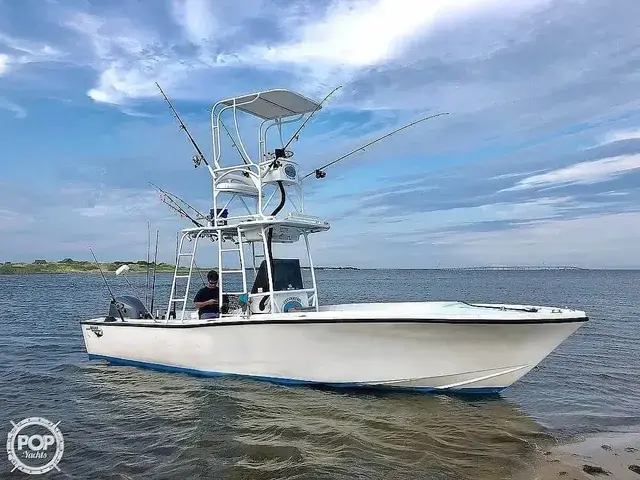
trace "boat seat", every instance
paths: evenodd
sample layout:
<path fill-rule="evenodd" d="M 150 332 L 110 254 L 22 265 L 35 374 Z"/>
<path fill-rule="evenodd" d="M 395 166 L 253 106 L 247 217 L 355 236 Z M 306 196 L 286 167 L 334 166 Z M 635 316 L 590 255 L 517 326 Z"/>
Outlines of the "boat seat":
<path fill-rule="evenodd" d="M 258 189 L 251 178 L 246 177 L 240 173 L 234 173 L 229 173 L 223 176 L 220 182 L 216 183 L 215 187 L 218 191 L 228 193 L 233 193 L 238 195 L 258 197 L 259 193 Z"/>

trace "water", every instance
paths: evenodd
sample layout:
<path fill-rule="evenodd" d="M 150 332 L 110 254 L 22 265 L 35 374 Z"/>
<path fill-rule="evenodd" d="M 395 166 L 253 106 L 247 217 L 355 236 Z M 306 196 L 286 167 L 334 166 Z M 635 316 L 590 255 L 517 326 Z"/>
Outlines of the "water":
<path fill-rule="evenodd" d="M 473 398 L 440 395 L 380 394 L 280 386 L 250 380 L 198 378 L 126 367 L 107 366 L 87 359 L 78 322 L 83 318 L 106 313 L 108 301 L 100 275 L 46 275 L 0 276 L 0 429 L 4 436 L 15 422 L 29 416 L 42 416 L 60 424 L 66 443 L 60 471 L 47 474 L 53 478 L 206 478 L 261 479 L 281 478 L 338 479 L 488 479 L 507 478 L 529 465 L 553 442 L 567 440 L 576 435 L 611 431 L 640 432 L 640 331 L 637 314 L 640 303 L 640 271 L 452 272 L 436 271 L 319 271 L 318 276 L 322 302 L 468 299 L 474 301 L 551 304 L 585 309 L 591 320 L 530 374 L 497 397 Z M 164 307 L 171 279 L 170 275 L 158 275 L 157 300 Z M 9 475 L 12 465 L 0 457 L 0 478 Z M 120 293 L 126 285 L 120 277 L 109 279 Z M 128 276 L 143 292 L 144 276 Z"/>

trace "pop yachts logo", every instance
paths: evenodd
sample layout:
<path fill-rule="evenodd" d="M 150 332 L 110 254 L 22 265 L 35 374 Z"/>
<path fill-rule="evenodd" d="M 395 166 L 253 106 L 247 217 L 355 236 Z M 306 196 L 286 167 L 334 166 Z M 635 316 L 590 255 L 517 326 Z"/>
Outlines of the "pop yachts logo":
<path fill-rule="evenodd" d="M 55 468 L 60 470 L 57 466 L 63 456 L 64 448 L 64 441 L 62 433 L 58 427 L 60 422 L 55 424 L 44 418 L 38 417 L 29 417 L 17 423 L 11 422 L 13 427 L 7 436 L 7 452 L 9 461 L 14 465 L 12 472 L 17 469 L 28 474 L 43 474 Z"/>

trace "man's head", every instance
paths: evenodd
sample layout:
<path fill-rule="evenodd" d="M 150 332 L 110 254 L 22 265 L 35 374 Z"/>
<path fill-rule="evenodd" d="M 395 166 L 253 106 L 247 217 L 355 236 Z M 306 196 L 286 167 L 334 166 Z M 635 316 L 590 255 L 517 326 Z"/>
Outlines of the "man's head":
<path fill-rule="evenodd" d="M 216 270 L 212 270 L 208 272 L 207 277 L 207 283 L 209 287 L 213 287 L 217 286 L 219 276 L 217 271 Z"/>

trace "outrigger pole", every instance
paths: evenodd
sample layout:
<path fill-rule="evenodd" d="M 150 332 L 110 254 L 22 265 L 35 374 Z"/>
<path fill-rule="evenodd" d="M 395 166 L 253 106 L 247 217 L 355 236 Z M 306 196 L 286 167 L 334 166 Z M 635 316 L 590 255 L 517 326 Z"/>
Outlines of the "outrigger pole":
<path fill-rule="evenodd" d="M 326 173 L 324 169 L 360 151 L 364 151 L 365 148 L 370 146 L 403 130 L 422 122 L 442 115 L 449 115 L 448 111 L 425 117 L 405 125 L 370 142 L 353 150 L 352 151 L 305 175 L 300 179 L 301 181 L 315 173 L 317 179 L 326 178 Z"/>

